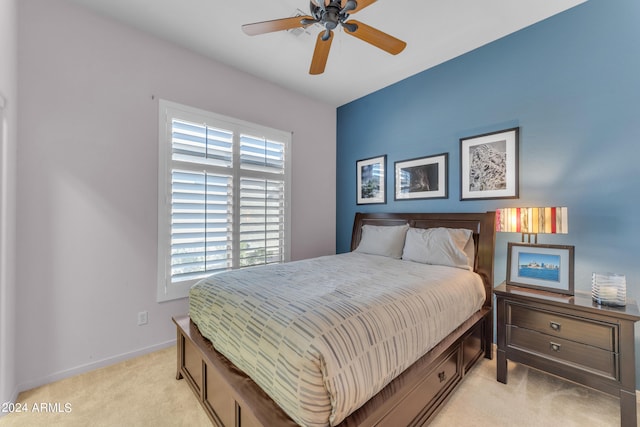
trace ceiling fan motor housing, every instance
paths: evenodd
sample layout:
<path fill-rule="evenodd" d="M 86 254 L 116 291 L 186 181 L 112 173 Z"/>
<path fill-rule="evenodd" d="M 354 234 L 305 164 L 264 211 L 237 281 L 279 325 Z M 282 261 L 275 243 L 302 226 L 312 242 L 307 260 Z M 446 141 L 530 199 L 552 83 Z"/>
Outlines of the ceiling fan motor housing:
<path fill-rule="evenodd" d="M 334 8 L 327 8 L 325 15 L 324 13 L 324 18 L 323 23 L 326 29 L 334 30 L 338 25 L 339 15 L 335 10 L 331 10 Z"/>
<path fill-rule="evenodd" d="M 346 4 L 344 8 L 342 8 L 341 0 L 331 0 L 329 4 L 325 5 L 323 0 L 318 4 L 311 0 L 310 5 L 310 9 L 312 16 L 316 19 L 318 23 L 324 26 L 326 30 L 334 30 L 339 24 L 343 24 L 344 22 L 349 16 L 348 12 L 355 9 L 357 5 L 355 0 L 349 0 Z"/>

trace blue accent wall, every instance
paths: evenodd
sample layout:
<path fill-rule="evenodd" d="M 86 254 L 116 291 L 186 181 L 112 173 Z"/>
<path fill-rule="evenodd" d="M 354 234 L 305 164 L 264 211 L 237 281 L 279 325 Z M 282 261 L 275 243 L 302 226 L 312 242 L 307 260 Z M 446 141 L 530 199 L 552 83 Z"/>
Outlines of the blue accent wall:
<path fill-rule="evenodd" d="M 348 251 L 354 215 L 358 211 L 403 211 L 464 212 L 494 210 L 500 207 L 523 206 L 567 206 L 569 210 L 569 235 L 539 235 L 539 243 L 575 245 L 575 285 L 577 291 L 590 291 L 592 271 L 607 271 L 627 274 L 627 297 L 640 300 L 640 99 L 640 0 L 591 0 L 574 8 L 338 108 L 337 115 L 337 253 Z M 459 138 L 520 126 L 520 198 L 513 200 L 460 201 Z M 394 162 L 449 152 L 448 199 L 394 201 Z M 387 204 L 356 205 L 356 160 L 387 154 Z M 495 279 L 497 285 L 506 277 L 506 247 L 508 241 L 519 241 L 520 236 L 512 233 L 498 233 L 496 241 Z M 636 369 L 640 378 L 639 329 L 636 325 Z"/>

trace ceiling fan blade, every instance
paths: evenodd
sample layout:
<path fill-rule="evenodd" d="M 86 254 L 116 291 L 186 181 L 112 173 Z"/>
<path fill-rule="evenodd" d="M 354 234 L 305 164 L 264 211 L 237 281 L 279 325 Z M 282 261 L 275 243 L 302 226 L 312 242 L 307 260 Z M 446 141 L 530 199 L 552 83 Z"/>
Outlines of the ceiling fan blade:
<path fill-rule="evenodd" d="M 346 35 L 347 33 L 385 51 L 391 54 L 395 55 L 401 52 L 406 46 L 405 42 L 379 30 L 355 20 L 349 20 L 347 24 L 354 24 L 358 26 L 354 32 L 350 31 L 347 26 L 344 26 Z"/>
<path fill-rule="evenodd" d="M 328 33 L 322 32 L 321 31 L 318 35 L 314 52 L 310 68 L 309 73 L 313 75 L 322 74 L 324 71 L 328 57 L 330 48 L 333 38 L 333 31 L 328 31 L 329 36 L 327 40 L 323 40 L 323 36 Z"/>
<path fill-rule="evenodd" d="M 313 20 L 312 16 L 296 16 L 298 17 L 293 17 L 273 20 L 242 25 L 243 32 L 251 36 L 272 32 L 291 29 L 305 26 L 310 24 L 303 24 L 301 20 L 308 19 Z"/>
<path fill-rule="evenodd" d="M 376 2 L 378 0 L 356 0 L 357 4 L 356 8 L 350 12 L 352 14 L 357 12 L 372 4 Z M 347 0 L 342 0 L 342 6 L 344 7 L 346 4 Z"/>

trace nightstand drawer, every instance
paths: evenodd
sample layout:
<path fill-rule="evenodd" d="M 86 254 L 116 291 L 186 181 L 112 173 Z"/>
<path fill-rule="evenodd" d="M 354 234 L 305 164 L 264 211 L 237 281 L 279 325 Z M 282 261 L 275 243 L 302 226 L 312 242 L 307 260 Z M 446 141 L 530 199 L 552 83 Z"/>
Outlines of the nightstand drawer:
<path fill-rule="evenodd" d="M 617 328 L 616 324 L 603 323 L 592 320 L 564 315 L 511 303 L 509 307 L 509 313 L 507 323 L 515 326 L 533 330 L 556 337 L 600 348 L 609 352 L 617 352 L 616 344 Z"/>
<path fill-rule="evenodd" d="M 587 370 L 612 379 L 618 379 L 617 354 L 606 350 L 542 333 L 528 329 L 508 325 L 507 334 L 507 346 L 555 359 L 555 360 L 571 364 L 579 368 Z"/>

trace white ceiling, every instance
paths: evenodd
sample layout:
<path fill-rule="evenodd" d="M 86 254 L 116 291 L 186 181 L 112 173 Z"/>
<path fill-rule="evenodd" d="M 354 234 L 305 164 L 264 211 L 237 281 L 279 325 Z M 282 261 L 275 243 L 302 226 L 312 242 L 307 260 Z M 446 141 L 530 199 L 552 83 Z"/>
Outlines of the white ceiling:
<path fill-rule="evenodd" d="M 336 31 L 324 74 L 312 76 L 308 72 L 317 34 L 323 29 L 315 24 L 300 36 L 287 31 L 251 36 L 240 31 L 243 24 L 294 16 L 297 10 L 309 14 L 309 0 L 71 0 L 122 22 L 246 72 L 337 107 L 453 58 L 586 1 L 578 0 L 379 0 L 352 17 L 407 42 L 407 48 L 397 56 L 391 55 L 347 34 L 340 27 Z"/>

